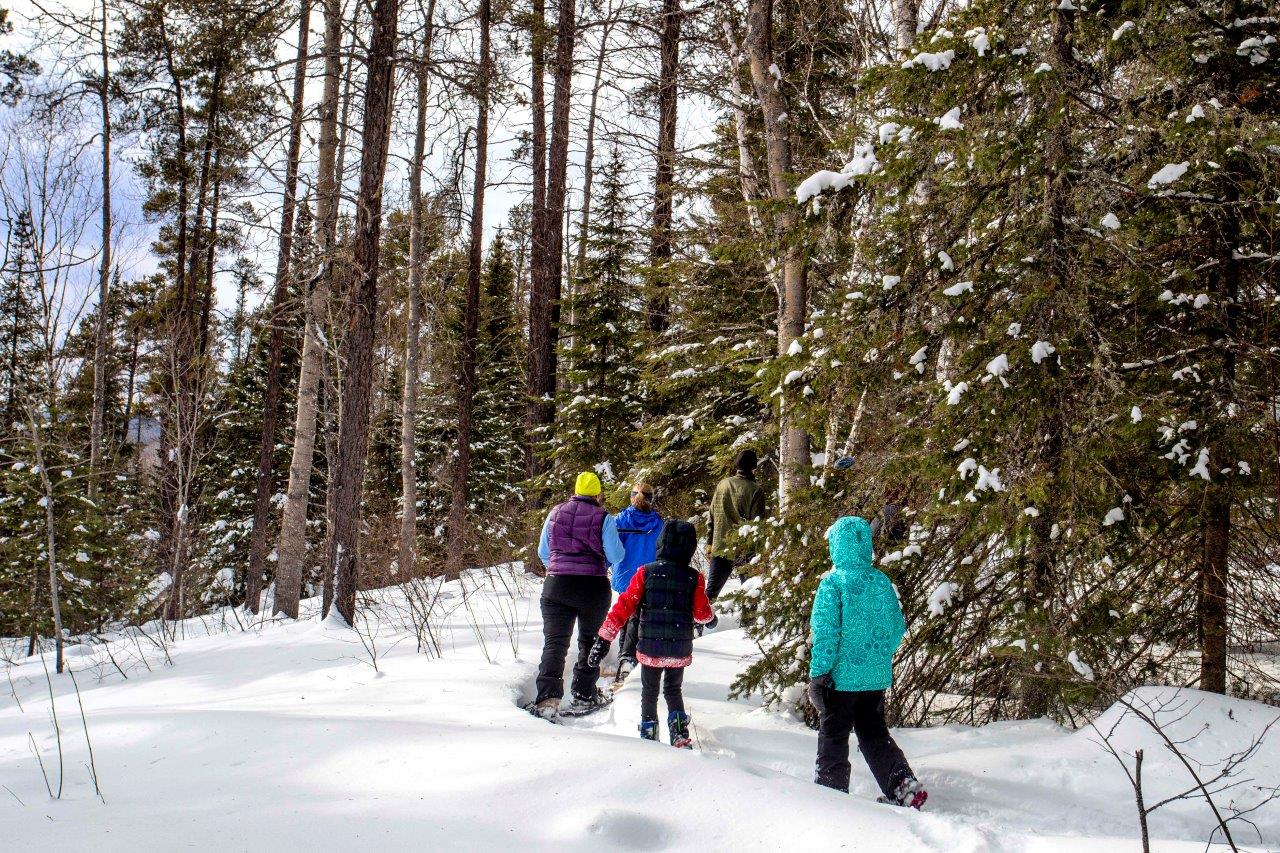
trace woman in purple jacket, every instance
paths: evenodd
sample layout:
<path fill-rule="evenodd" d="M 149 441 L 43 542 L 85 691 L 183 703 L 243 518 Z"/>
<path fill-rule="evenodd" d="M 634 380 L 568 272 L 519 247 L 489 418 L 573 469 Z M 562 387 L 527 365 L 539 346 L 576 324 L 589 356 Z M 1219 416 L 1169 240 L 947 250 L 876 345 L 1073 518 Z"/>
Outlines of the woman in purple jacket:
<path fill-rule="evenodd" d="M 537 553 L 548 571 L 541 598 L 544 638 L 544 647 L 537 679 L 537 697 L 528 709 L 535 715 L 548 720 L 558 715 L 582 716 L 608 704 L 611 697 L 598 688 L 599 666 L 590 666 L 587 661 L 591 646 L 612 602 L 608 570 L 622 561 L 626 553 L 618 536 L 616 521 L 600 504 L 601 483 L 596 473 L 584 472 L 577 477 L 574 496 L 552 508 L 544 523 Z M 572 701 L 561 710 L 560 703 L 564 693 L 564 667 L 575 623 L 578 631 L 578 658 L 573 668 Z"/>

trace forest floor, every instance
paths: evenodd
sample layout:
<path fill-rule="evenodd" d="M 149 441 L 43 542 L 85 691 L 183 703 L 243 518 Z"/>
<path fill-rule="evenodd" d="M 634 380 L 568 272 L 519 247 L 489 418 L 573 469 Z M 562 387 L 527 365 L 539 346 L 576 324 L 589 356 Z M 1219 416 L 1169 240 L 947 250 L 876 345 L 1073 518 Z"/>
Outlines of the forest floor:
<path fill-rule="evenodd" d="M 104 851 L 554 850 L 794 850 L 1087 851 L 1140 850 L 1132 787 L 1094 729 L 1066 730 L 1046 721 L 897 730 L 897 737 L 931 795 L 921 814 L 874 803 L 874 784 L 855 751 L 852 794 L 838 794 L 810 782 L 816 735 L 790 715 L 726 697 L 729 683 L 756 651 L 730 616 L 699 641 L 685 684 L 697 744 L 693 753 L 638 739 L 639 678 L 628 680 L 610 709 L 558 726 L 533 718 L 518 707 L 528 699 L 541 643 L 537 578 L 514 571 L 469 572 L 461 582 L 371 593 L 357 631 L 311 619 L 249 623 L 241 610 L 169 626 L 177 636 L 161 640 L 158 627 L 71 649 L 68 660 L 77 677 L 47 676 L 39 659 L 10 664 L 0 690 L 0 846 L 9 850 Z M 1156 704 L 1173 697 L 1165 727 L 1192 757 L 1211 763 L 1243 748 L 1278 714 L 1272 707 L 1190 691 L 1145 688 L 1135 698 Z M 1148 726 L 1114 708 L 1098 724 L 1122 753 L 1144 748 L 1148 804 L 1188 787 L 1192 780 Z M 1203 800 L 1174 802 L 1151 815 L 1154 851 L 1202 851 L 1216 824 Z M 1264 797 L 1258 785 L 1280 783 L 1280 731 L 1273 731 L 1217 802 L 1244 810 Z M 1232 826 L 1238 844 L 1256 850 L 1280 848 L 1280 802 L 1270 802 Z M 51 694 L 61 740 L 61 759 L 51 708 Z"/>

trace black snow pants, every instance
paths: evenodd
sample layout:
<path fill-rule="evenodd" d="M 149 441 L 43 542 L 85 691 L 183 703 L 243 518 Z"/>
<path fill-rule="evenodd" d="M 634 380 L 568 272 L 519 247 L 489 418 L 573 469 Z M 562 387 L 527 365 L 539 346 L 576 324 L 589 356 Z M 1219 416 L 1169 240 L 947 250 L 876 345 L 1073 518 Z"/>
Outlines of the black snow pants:
<path fill-rule="evenodd" d="M 641 671 L 642 679 L 641 720 L 657 720 L 657 701 L 660 685 L 669 713 L 674 712 L 685 713 L 682 691 L 684 667 L 654 667 L 642 664 Z"/>
<path fill-rule="evenodd" d="M 610 607 L 611 591 L 607 576 L 550 575 L 545 579 L 541 600 L 541 610 L 543 618 L 544 647 L 536 683 L 538 702 L 551 698 L 561 698 L 564 694 L 564 668 L 572 634 L 576 623 L 578 634 L 578 656 L 573 668 L 572 692 L 574 696 L 594 697 L 600 668 L 587 666 L 588 654 Z"/>
<path fill-rule="evenodd" d="M 884 719 L 884 691 L 838 691 L 815 682 L 810 684 L 809 697 L 819 715 L 819 732 L 815 783 L 846 792 L 850 782 L 849 741 L 851 732 L 856 733 L 859 748 L 881 791 L 887 798 L 892 798 L 894 789 L 913 773 L 903 753 L 890 734 Z"/>
<path fill-rule="evenodd" d="M 726 557 L 712 556 L 706 586 L 706 592 L 709 600 L 714 603 L 736 567 L 745 564 L 746 559 L 734 560 Z"/>
<path fill-rule="evenodd" d="M 619 660 L 629 660 L 634 666 L 637 661 L 637 647 L 639 638 L 640 616 L 638 607 L 637 610 L 623 627 L 618 637 L 619 643 Z"/>

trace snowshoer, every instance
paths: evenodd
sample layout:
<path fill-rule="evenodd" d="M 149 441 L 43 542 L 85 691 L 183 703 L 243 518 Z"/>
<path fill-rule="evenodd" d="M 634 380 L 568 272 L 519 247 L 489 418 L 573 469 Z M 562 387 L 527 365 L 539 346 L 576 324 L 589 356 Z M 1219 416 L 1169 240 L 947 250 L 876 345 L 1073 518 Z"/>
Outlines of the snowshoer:
<path fill-rule="evenodd" d="M 906 630 L 903 613 L 890 579 L 873 566 L 871 526 L 862 518 L 848 516 L 837 519 L 827 533 L 830 554 L 834 568 L 821 579 L 811 614 L 812 645 L 809 696 L 820 718 L 815 782 L 847 793 L 850 779 L 849 733 L 856 733 L 860 750 L 887 802 L 919 809 L 928 797 L 887 728 L 884 715 L 884 693 L 892 682 L 893 657 Z"/>
<path fill-rule="evenodd" d="M 619 595 L 624 594 L 637 569 L 655 559 L 658 538 L 663 526 L 663 520 L 653 507 L 654 489 L 648 483 L 638 482 L 631 487 L 630 505 L 615 517 L 618 533 L 626 554 L 612 573 L 612 588 Z M 633 615 L 620 632 L 619 647 L 619 667 L 616 683 L 622 683 L 637 664 L 636 649 L 639 636 L 639 613 Z"/>
<path fill-rule="evenodd" d="M 707 592 L 710 600 L 715 601 L 735 568 L 744 565 L 753 556 L 728 544 L 727 537 L 745 522 L 761 518 L 764 514 L 764 492 L 756 482 L 754 473 L 759 461 L 755 450 L 746 449 L 738 453 L 734 463 L 735 473 L 721 480 L 717 485 L 710 503 L 710 527 L 708 533 L 708 553 L 710 564 Z M 714 628 L 718 620 L 713 620 L 709 627 Z"/>
<path fill-rule="evenodd" d="M 552 508 L 543 526 L 537 553 L 548 571 L 541 597 L 544 645 L 537 681 L 537 697 L 528 710 L 547 720 L 559 714 L 576 717 L 607 705 L 611 697 L 598 688 L 599 662 L 592 664 L 587 661 L 595 635 L 608 610 L 611 598 L 608 570 L 622 561 L 625 552 L 618 536 L 615 519 L 598 503 L 602 486 L 596 473 L 584 472 L 577 477 L 574 497 Z M 575 623 L 578 631 L 578 657 L 573 669 L 572 702 L 561 710 L 560 704 L 564 691 L 564 667 Z"/>
<path fill-rule="evenodd" d="M 588 661 L 599 662 L 632 614 L 638 612 L 640 621 L 637 655 L 641 668 L 642 681 L 640 734 L 644 739 L 657 740 L 657 698 L 660 687 L 668 709 L 668 725 L 671 745 L 682 748 L 692 748 L 689 726 L 690 718 L 685 709 L 682 693 L 684 668 L 692 663 L 694 623 L 705 623 L 713 618 L 703 576 L 689 564 L 697 548 L 697 531 L 690 522 L 672 519 L 665 524 L 658 539 L 656 560 L 638 569 L 625 592 L 614 605 L 601 627 Z"/>

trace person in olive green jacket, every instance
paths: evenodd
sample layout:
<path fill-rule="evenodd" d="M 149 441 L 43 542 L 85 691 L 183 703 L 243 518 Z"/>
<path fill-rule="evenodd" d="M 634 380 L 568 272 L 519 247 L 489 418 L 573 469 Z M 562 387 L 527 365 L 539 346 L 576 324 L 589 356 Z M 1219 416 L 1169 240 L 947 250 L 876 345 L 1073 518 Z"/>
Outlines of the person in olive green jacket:
<path fill-rule="evenodd" d="M 734 569 L 746 563 L 753 556 L 726 543 L 727 538 L 745 522 L 763 517 L 765 509 L 764 492 L 755 479 L 755 470 L 759 462 L 755 450 L 747 449 L 740 452 L 735 459 L 735 474 L 721 480 L 714 491 L 710 506 L 710 523 L 707 546 L 710 563 L 707 591 L 709 599 L 714 602 Z M 715 627 L 714 621 L 707 627 Z"/>

